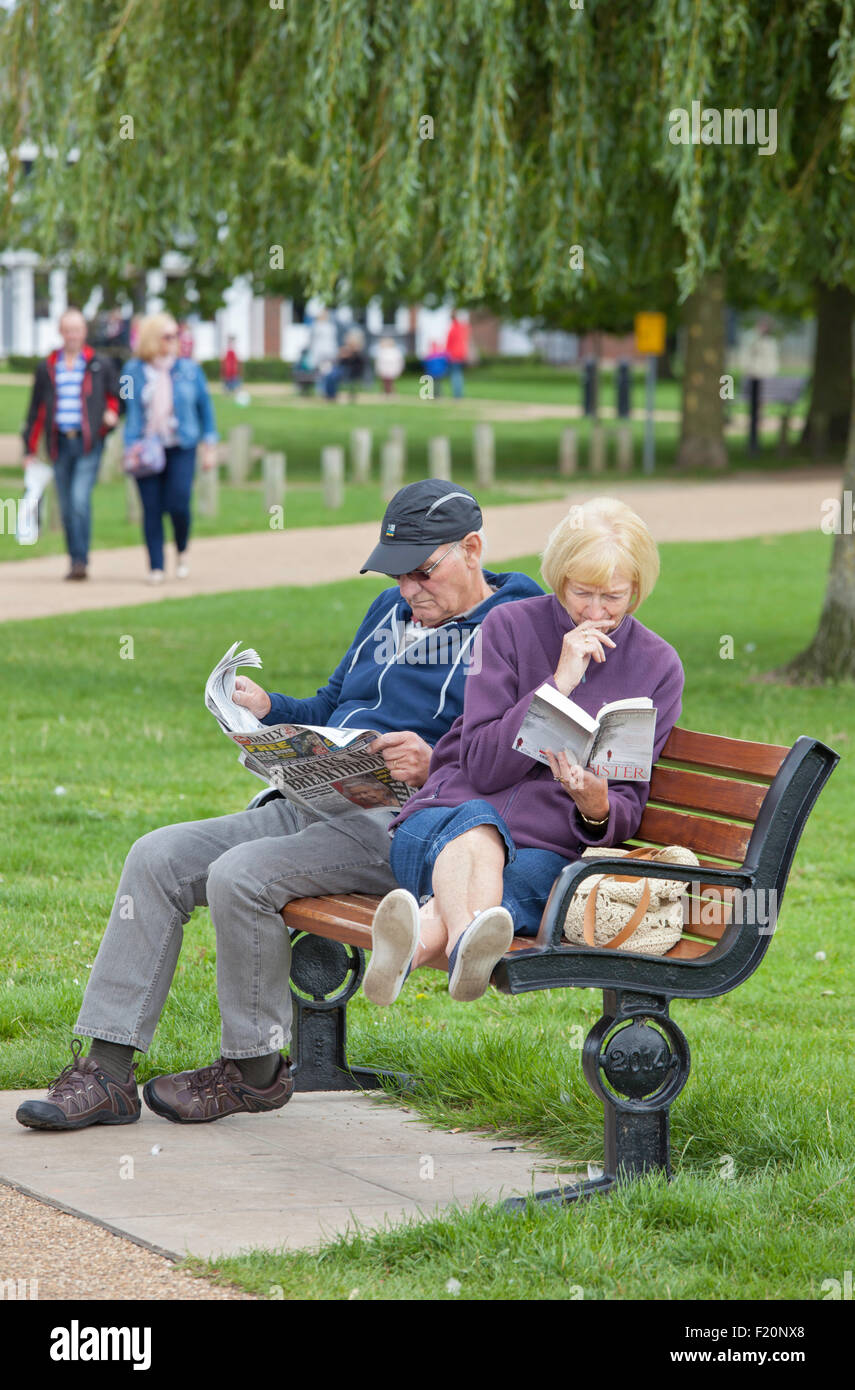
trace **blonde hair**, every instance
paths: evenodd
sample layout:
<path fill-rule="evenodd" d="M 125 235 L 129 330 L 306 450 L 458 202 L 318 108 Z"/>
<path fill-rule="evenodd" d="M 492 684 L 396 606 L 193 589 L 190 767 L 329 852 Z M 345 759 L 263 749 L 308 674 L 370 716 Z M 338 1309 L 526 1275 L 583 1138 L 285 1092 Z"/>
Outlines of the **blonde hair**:
<path fill-rule="evenodd" d="M 138 357 L 145 361 L 149 361 L 161 355 L 162 350 L 161 343 L 162 337 L 165 331 L 174 327 L 177 331 L 177 324 L 171 313 L 161 312 L 142 318 L 139 323 L 136 344 L 136 352 Z"/>
<path fill-rule="evenodd" d="M 622 569 L 631 578 L 633 594 L 628 611 L 633 613 L 652 591 L 658 578 L 660 565 L 657 547 L 645 523 L 640 516 L 624 503 L 609 497 L 597 497 L 582 504 L 575 504 L 549 535 L 542 557 L 541 572 L 548 585 L 562 602 L 565 583 L 572 578 L 578 582 L 599 585 L 608 584 L 615 569 Z"/>

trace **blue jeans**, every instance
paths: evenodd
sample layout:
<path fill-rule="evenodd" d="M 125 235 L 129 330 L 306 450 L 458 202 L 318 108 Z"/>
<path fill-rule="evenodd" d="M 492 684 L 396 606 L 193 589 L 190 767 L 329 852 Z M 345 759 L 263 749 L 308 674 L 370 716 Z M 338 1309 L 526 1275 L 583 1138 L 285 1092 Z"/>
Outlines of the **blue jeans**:
<path fill-rule="evenodd" d="M 506 823 L 487 801 L 471 800 L 458 807 L 426 807 L 412 814 L 394 832 L 390 857 L 391 868 L 400 886 L 408 890 L 422 903 L 432 896 L 433 867 L 440 852 L 452 840 L 479 825 L 488 824 L 495 826 L 505 842 L 507 857 L 504 871 L 502 904 L 512 915 L 516 935 L 535 936 L 553 883 L 561 871 L 571 860 L 549 850 L 516 846 Z"/>
<path fill-rule="evenodd" d="M 72 562 L 87 563 L 91 530 L 91 494 L 97 479 L 103 444 L 100 439 L 90 452 L 84 454 L 81 436 L 70 438 L 60 435 L 58 457 L 54 464 L 54 474 L 67 547 Z"/>
<path fill-rule="evenodd" d="M 453 396 L 460 399 L 463 395 L 463 367 L 462 363 L 450 362 L 449 367 L 449 375 L 452 388 Z"/>
<path fill-rule="evenodd" d="M 169 513 L 172 523 L 176 547 L 179 553 L 183 553 L 188 543 L 191 518 L 190 502 L 196 462 L 196 446 L 185 448 L 176 446 L 166 449 L 166 466 L 162 473 L 137 480 L 143 508 L 143 530 L 152 570 L 164 570 L 163 529 L 163 515 Z"/>

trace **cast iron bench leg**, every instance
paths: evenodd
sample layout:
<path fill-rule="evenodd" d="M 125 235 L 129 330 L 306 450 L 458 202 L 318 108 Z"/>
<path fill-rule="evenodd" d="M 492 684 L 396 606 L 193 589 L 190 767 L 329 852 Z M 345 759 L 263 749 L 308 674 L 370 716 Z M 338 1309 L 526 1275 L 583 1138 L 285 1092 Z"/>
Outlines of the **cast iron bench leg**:
<path fill-rule="evenodd" d="M 630 1181 L 649 1172 L 663 1172 L 670 1180 L 670 1105 L 685 1085 L 690 1069 L 690 1053 L 685 1035 L 669 1017 L 666 997 L 638 992 L 607 990 L 603 991 L 603 1015 L 590 1032 L 583 1047 L 583 1068 L 587 1081 L 604 1106 L 605 1161 L 602 1177 L 533 1194 L 537 1201 L 562 1205 L 600 1193 L 608 1193 L 617 1182 Z M 502 1205 L 507 1211 L 525 1208 L 526 1198 L 511 1198 Z"/>
<path fill-rule="evenodd" d="M 388 1070 L 374 1070 L 348 1064 L 346 1053 L 346 1004 L 359 987 L 366 966 L 362 949 L 306 933 L 297 933 L 292 939 L 291 991 L 294 1010 L 294 1040 L 291 1051 L 297 1091 L 378 1089 L 386 1079 L 400 1089 L 410 1089 L 415 1083 L 408 1074 Z"/>

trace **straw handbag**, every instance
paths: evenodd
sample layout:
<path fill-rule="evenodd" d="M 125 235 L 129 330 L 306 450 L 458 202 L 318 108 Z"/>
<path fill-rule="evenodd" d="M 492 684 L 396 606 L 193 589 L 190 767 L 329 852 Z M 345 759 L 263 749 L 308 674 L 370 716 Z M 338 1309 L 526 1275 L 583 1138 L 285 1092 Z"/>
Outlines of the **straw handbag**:
<path fill-rule="evenodd" d="M 683 928 L 683 909 L 682 898 L 687 886 L 684 881 L 651 879 L 620 874 L 600 874 L 586 878 L 575 891 L 564 924 L 564 935 L 571 942 L 601 948 L 621 948 L 626 951 L 660 955 L 672 948 L 680 938 Z M 591 847 L 583 853 L 583 858 L 619 858 L 697 866 L 699 862 L 692 850 L 673 845 L 656 850 L 645 847 L 630 851 Z"/>

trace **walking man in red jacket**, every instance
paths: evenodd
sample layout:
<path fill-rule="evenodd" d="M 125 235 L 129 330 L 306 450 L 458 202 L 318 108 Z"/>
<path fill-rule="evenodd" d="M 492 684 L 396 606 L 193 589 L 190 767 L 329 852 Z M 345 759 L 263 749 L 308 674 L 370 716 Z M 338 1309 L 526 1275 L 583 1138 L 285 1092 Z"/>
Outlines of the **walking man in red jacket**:
<path fill-rule="evenodd" d="M 71 567 L 66 579 L 86 580 L 91 526 L 91 493 L 97 479 L 104 437 L 119 421 L 119 405 L 113 363 L 99 356 L 86 343 L 87 324 L 81 311 L 69 308 L 60 318 L 59 329 L 64 348 L 54 351 L 37 368 L 24 432 L 25 470 L 34 460 L 43 432 L 49 457 L 54 466 L 55 480 Z"/>

